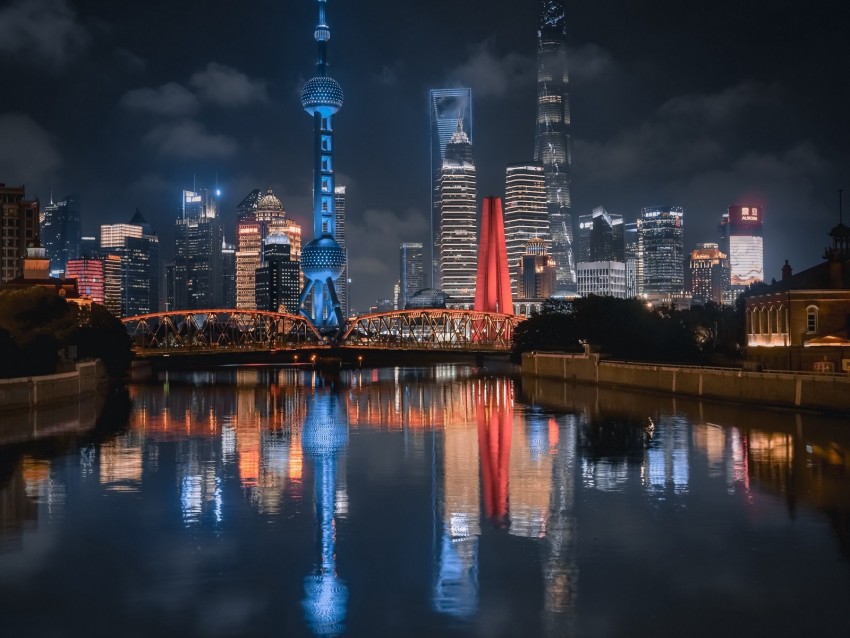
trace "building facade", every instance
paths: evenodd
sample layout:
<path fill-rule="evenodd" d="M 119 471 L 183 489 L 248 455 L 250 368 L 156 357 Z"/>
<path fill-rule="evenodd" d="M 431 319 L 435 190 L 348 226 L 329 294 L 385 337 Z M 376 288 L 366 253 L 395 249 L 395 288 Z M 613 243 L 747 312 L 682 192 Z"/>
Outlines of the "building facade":
<path fill-rule="evenodd" d="M 542 241 L 547 252 L 551 249 L 551 239 L 544 170 L 542 164 L 516 164 L 507 166 L 504 205 L 504 224 L 508 263 L 512 290 L 514 296 L 520 295 L 520 272 L 522 268 L 522 260 L 529 242 L 536 239 Z"/>
<path fill-rule="evenodd" d="M 429 255 L 430 263 L 427 273 L 431 287 L 438 287 L 440 280 L 440 239 L 441 233 L 440 220 L 440 184 L 446 148 L 457 128 L 459 122 L 471 143 L 473 139 L 472 122 L 472 93 L 470 88 L 453 88 L 449 89 L 437 89 L 429 91 L 431 175 L 431 231 Z"/>
<path fill-rule="evenodd" d="M 764 281 L 763 208 L 759 206 L 742 206 L 738 205 L 729 207 L 722 217 L 721 224 L 721 250 L 727 254 L 729 260 L 731 292 L 734 297 L 756 284 Z"/>
<path fill-rule="evenodd" d="M 413 295 L 425 287 L 424 276 L 424 251 L 422 243 L 401 243 L 399 252 L 400 260 L 399 297 L 397 304 L 398 309 L 404 309 Z"/>
<path fill-rule="evenodd" d="M 537 56 L 538 74 L 536 131 L 534 160 L 544 166 L 553 256 L 557 265 L 557 286 L 559 295 L 575 292 L 576 276 L 573 249 L 573 232 L 571 210 L 571 126 L 569 102 L 569 83 L 567 66 L 566 19 L 563 0 L 539 0 Z"/>
<path fill-rule="evenodd" d="M 101 225 L 100 253 L 103 258 L 109 255 L 119 258 L 120 268 L 120 309 L 116 314 L 120 316 L 135 316 L 155 312 L 160 309 L 160 265 L 159 258 L 160 252 L 159 239 L 138 209 L 129 223 Z"/>
<path fill-rule="evenodd" d="M 701 243 L 690 253 L 690 293 L 694 302 L 703 304 L 710 302 L 721 304 L 725 303 L 728 298 L 730 283 L 729 263 L 726 254 L 719 250 L 718 243 Z"/>
<path fill-rule="evenodd" d="M 539 238 L 533 238 L 527 243 L 525 252 L 521 259 L 518 282 L 518 299 L 527 300 L 542 300 L 554 296 L 556 281 L 556 265 L 554 259 L 548 254 L 545 242 Z"/>
<path fill-rule="evenodd" d="M 291 259 L 291 249 L 287 236 L 280 234 L 268 235 L 264 242 L 263 255 L 263 264 L 257 269 L 255 280 L 256 308 L 260 310 L 297 314 L 301 283 L 300 278 L 300 270 L 298 262 Z"/>
<path fill-rule="evenodd" d="M 472 145 L 461 124 L 458 120 L 455 133 L 447 145 L 440 178 L 440 287 L 449 297 L 449 303 L 451 307 L 471 308 L 474 302 L 478 252 L 477 221 L 477 190 L 476 173 Z"/>
<path fill-rule="evenodd" d="M 225 241 L 222 247 L 222 280 L 223 290 L 222 294 L 223 306 L 228 309 L 236 307 L 236 246 L 233 244 L 229 244 Z"/>
<path fill-rule="evenodd" d="M 685 286 L 684 275 L 684 235 L 683 224 L 684 212 L 681 207 L 669 206 L 667 207 L 648 207 L 641 210 L 637 223 L 638 239 L 638 285 L 641 294 L 648 296 L 682 295 Z"/>
<path fill-rule="evenodd" d="M 623 219 L 622 215 L 610 214 L 601 206 L 593 209 L 592 214 L 579 216 L 576 248 L 577 262 L 608 261 L 618 261 L 625 262 L 625 240 Z"/>
<path fill-rule="evenodd" d="M 344 185 L 335 186 L 335 214 L 336 218 L 335 235 L 335 239 L 345 252 L 345 264 L 341 275 L 336 285 L 336 290 L 340 306 L 344 317 L 348 317 L 350 313 L 349 287 L 348 252 L 346 244 L 346 199 L 347 187 Z"/>
<path fill-rule="evenodd" d="M 619 261 L 598 261 L 596 262 L 578 262 L 578 294 L 583 297 L 592 295 L 627 298 L 627 287 L 626 264 Z"/>
<path fill-rule="evenodd" d="M 80 257 L 81 239 L 81 226 L 79 201 L 77 197 L 68 196 L 61 200 L 44 207 L 40 232 L 42 246 L 46 249 L 50 262 L 50 271 L 53 276 L 62 276 L 68 261 Z"/>
<path fill-rule="evenodd" d="M 0 284 L 10 282 L 21 274 L 21 260 L 26 254 L 27 248 L 39 240 L 39 205 L 37 201 L 25 200 L 25 187 L 10 187 L 0 183 Z"/>
<path fill-rule="evenodd" d="M 175 260 L 174 281 L 175 309 L 201 309 L 216 308 L 222 306 L 222 259 L 221 252 L 224 241 L 224 235 L 217 201 L 212 192 L 206 189 L 195 191 L 182 191 L 182 209 L 176 221 L 175 236 Z"/>
<path fill-rule="evenodd" d="M 102 260 L 94 258 L 69 259 L 66 265 L 65 274 L 65 279 L 73 279 L 77 281 L 77 288 L 80 296 L 99 304 L 104 304 L 104 268 Z"/>

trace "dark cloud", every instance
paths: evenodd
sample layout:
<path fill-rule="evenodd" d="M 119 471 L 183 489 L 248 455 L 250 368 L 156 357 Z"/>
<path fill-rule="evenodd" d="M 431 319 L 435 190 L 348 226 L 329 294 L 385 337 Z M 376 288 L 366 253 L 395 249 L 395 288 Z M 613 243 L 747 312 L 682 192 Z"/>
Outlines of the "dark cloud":
<path fill-rule="evenodd" d="M 190 115 L 196 112 L 198 108 L 198 101 L 194 94 L 181 85 L 171 82 L 156 88 L 142 88 L 131 90 L 123 95 L 120 102 L 123 107 L 135 111 L 145 111 L 159 115 L 174 116 Z"/>
<path fill-rule="evenodd" d="M 473 88 L 473 99 L 505 95 L 510 91 L 515 91 L 523 86 L 533 84 L 536 78 L 534 57 L 513 52 L 501 54 L 496 51 L 495 42 L 492 38 L 472 47 L 467 59 L 448 74 L 447 82 L 451 85 L 459 85 Z"/>
<path fill-rule="evenodd" d="M 200 97 L 205 100 L 223 107 L 236 107 L 268 102 L 268 98 L 265 81 L 258 79 L 253 79 L 231 67 L 212 62 L 204 70 L 194 73 L 190 79 L 190 85 L 196 89 Z"/>
<path fill-rule="evenodd" d="M 0 137 L 3 141 L 0 147 L 0 181 L 11 184 L 43 182 L 61 165 L 61 158 L 47 131 L 27 115 L 13 113 L 0 115 Z"/>
<path fill-rule="evenodd" d="M 89 43 L 89 36 L 85 28 L 81 25 L 73 8 L 64 0 L 16 0 L 0 10 L 0 50 L 19 56 L 24 60 L 40 60 L 56 66 L 62 66 L 71 58 L 80 52 Z"/>
<path fill-rule="evenodd" d="M 390 210 L 367 209 L 362 215 L 357 224 L 348 224 L 346 241 L 349 255 L 349 264 L 353 281 L 352 285 L 355 290 L 359 287 L 366 288 L 374 293 L 370 299 L 390 297 L 395 283 L 399 276 L 398 253 L 400 243 L 408 241 L 421 241 L 427 231 L 427 226 L 424 215 L 419 210 L 409 209 L 400 214 Z"/>
<path fill-rule="evenodd" d="M 204 158 L 226 158 L 236 153 L 239 145 L 232 139 L 224 135 L 211 133 L 201 124 L 193 120 L 183 120 L 161 125 L 153 129 L 144 139 L 146 143 L 156 149 L 159 154 L 185 159 Z"/>

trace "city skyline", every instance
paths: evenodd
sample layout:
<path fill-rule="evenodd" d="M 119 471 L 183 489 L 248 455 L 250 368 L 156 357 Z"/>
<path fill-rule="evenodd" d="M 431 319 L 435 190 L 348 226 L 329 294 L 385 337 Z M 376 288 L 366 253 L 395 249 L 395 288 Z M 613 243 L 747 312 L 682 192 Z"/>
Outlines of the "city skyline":
<path fill-rule="evenodd" d="M 223 3 L 211 2 L 205 15 L 197 16 L 186 7 L 157 8 L 131 19 L 126 9 L 98 0 L 75 2 L 21 0 L 0 10 L 0 32 L 11 34 L 0 47 L 0 68 L 15 87 L 0 115 L 0 131 L 5 141 L 0 158 L 0 182 L 27 186 L 27 196 L 48 203 L 51 184 L 55 196 L 80 195 L 83 235 L 130 217 L 137 205 L 169 248 L 181 191 L 219 183 L 223 191 L 221 207 L 227 242 L 234 243 L 235 207 L 249 190 L 273 186 L 303 227 L 310 224 L 310 136 L 296 96 L 311 65 L 309 34 L 315 20 L 313 2 L 229 10 Z M 824 233 L 837 222 L 837 190 L 848 173 L 847 134 L 841 123 L 849 89 L 833 82 L 823 59 L 847 60 L 838 29 L 844 7 L 813 7 L 801 16 L 790 3 L 751 3 L 746 10 L 724 1 L 705 9 L 661 1 L 650 14 L 626 3 L 612 1 L 592 6 L 566 3 L 574 153 L 572 181 L 574 218 L 600 205 L 632 222 L 642 207 L 673 205 L 687 210 L 685 251 L 700 242 L 718 241 L 717 218 L 731 204 L 751 204 L 765 208 L 765 280 L 778 279 L 785 258 L 798 270 L 818 262 L 825 246 Z M 537 3 L 498 6 L 476 2 L 452 9 L 453 21 L 441 19 L 450 4 L 438 2 L 414 9 L 414 21 L 388 2 L 334 3 L 334 50 L 358 51 L 356 56 L 336 57 L 332 72 L 344 86 L 363 85 L 348 96 L 335 151 L 340 183 L 350 185 L 347 207 L 353 306 L 361 309 L 389 293 L 396 274 L 395 249 L 403 241 L 428 241 L 429 193 L 427 90 L 468 84 L 474 95 L 479 195 L 503 194 L 505 165 L 533 159 Z M 232 32 L 255 32 L 251 47 L 228 45 Z M 401 33 L 380 27 L 401 20 L 418 25 Z M 362 37 L 372 29 L 388 35 L 380 39 Z M 788 32 L 794 33 L 798 47 L 784 44 Z M 804 219 L 811 233 L 793 233 Z M 435 46 L 447 38 L 459 46 Z M 47 91 L 61 99 L 42 100 Z"/>

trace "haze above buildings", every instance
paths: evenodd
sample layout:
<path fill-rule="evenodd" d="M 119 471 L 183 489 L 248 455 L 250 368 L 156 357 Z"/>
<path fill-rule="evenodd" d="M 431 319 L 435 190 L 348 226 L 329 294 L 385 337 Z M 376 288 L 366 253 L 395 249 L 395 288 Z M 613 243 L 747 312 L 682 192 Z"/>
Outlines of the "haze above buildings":
<path fill-rule="evenodd" d="M 28 195 L 49 202 L 51 183 L 56 202 L 68 195 L 79 195 L 84 236 L 96 234 L 100 225 L 129 220 L 137 206 L 161 236 L 162 247 L 173 246 L 174 221 L 183 189 L 220 184 L 226 225 L 232 228 L 236 206 L 251 189 L 272 186 L 293 218 L 310 228 L 312 144 L 297 94 L 314 63 L 310 35 L 315 18 L 313 1 L 234 6 L 214 0 L 201 13 L 189 6 L 152 2 L 142 14 L 106 1 L 20 0 L 0 8 L 0 68 L 10 87 L 0 113 L 0 175 L 7 184 L 26 183 Z M 573 140 L 573 221 L 600 205 L 631 223 L 644 206 L 677 205 L 685 209 L 685 247 L 718 239 L 717 220 L 729 204 L 760 204 L 765 210 L 765 278 L 777 277 L 786 257 L 799 269 L 815 263 L 823 252 L 824 233 L 837 222 L 837 194 L 850 171 L 846 117 L 850 87 L 834 80 L 834 70 L 850 67 L 843 29 L 849 9 L 837 3 L 818 3 L 801 11 L 789 2 L 717 2 L 705 7 L 659 0 L 649 12 L 625 0 L 567 4 Z M 419 5 L 383 2 L 335 3 L 332 72 L 346 90 L 346 108 L 339 116 L 336 152 L 337 182 L 348 186 L 346 211 L 353 303 L 361 308 L 390 293 L 397 276 L 399 243 L 427 241 L 430 210 L 428 89 L 470 85 L 474 94 L 475 153 L 479 195 L 504 194 L 505 166 L 533 158 L 537 3 L 435 2 Z"/>

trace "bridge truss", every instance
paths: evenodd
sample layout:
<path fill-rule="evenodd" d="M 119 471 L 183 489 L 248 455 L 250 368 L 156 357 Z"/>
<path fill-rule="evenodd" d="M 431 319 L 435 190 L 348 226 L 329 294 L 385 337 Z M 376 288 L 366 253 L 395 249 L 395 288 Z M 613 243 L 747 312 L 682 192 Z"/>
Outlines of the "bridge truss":
<path fill-rule="evenodd" d="M 207 309 L 155 313 L 121 319 L 139 356 L 187 353 L 202 354 L 229 351 L 266 351 L 307 349 L 330 346 L 379 349 L 481 351 L 505 352 L 510 350 L 513 328 L 523 318 L 502 314 L 443 309 L 414 310 L 372 314 L 348 320 L 336 339 L 323 337 L 308 319 L 302 316 L 255 310 Z"/>
<path fill-rule="evenodd" d="M 443 350 L 510 351 L 513 328 L 522 319 L 511 315 L 460 310 L 438 309 L 424 310 L 411 310 L 372 314 L 349 320 L 341 338 L 343 345 L 374 348 Z"/>
<path fill-rule="evenodd" d="M 200 353 L 224 351 L 266 351 L 282 349 L 293 349 L 324 344 L 324 340 L 309 320 L 302 316 L 254 310 L 204 309 L 200 310 L 186 310 L 142 315 L 122 319 L 137 353 L 141 355 L 174 352 Z"/>

